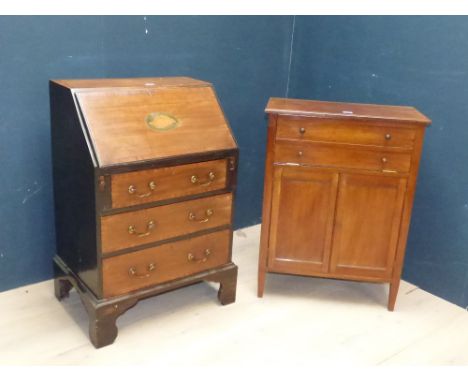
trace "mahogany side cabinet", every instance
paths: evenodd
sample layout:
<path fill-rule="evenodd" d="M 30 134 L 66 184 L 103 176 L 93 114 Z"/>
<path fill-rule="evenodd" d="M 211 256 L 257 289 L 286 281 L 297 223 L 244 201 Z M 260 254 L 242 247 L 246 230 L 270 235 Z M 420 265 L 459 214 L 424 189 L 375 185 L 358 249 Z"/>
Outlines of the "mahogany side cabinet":
<path fill-rule="evenodd" d="M 206 280 L 221 284 L 217 295 L 222 305 L 235 302 L 237 275 L 237 266 L 231 261 L 232 241 L 232 225 L 238 154 L 237 145 L 211 84 L 191 78 L 166 78 L 105 79 L 99 80 L 56 80 L 50 82 L 52 145 L 56 238 L 57 253 L 54 259 L 55 279 L 55 295 L 59 300 L 67 296 L 72 286 L 76 289 L 89 315 L 89 336 L 96 348 L 113 343 L 117 335 L 116 319 L 140 300 L 171 290 Z"/>
<path fill-rule="evenodd" d="M 271 272 L 371 282 L 390 283 L 388 309 L 394 310 L 401 275 L 425 129 L 432 121 L 412 107 L 339 103 L 305 100 L 270 98 L 266 109 L 269 119 L 258 279 L 258 296 L 263 297 L 266 273 Z"/>

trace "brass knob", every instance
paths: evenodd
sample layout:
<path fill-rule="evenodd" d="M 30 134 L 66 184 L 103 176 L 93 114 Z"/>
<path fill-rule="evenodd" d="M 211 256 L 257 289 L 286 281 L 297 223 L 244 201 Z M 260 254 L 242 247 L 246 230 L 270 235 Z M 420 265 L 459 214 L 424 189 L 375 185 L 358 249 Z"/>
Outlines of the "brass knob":
<path fill-rule="evenodd" d="M 299 156 L 303 156 L 303 151 L 299 151 L 298 154 Z"/>
<path fill-rule="evenodd" d="M 128 189 L 128 192 L 131 194 L 135 193 L 136 189 L 137 188 L 133 185 L 130 185 Z"/>
<path fill-rule="evenodd" d="M 150 181 L 148 185 L 151 190 L 155 190 L 156 186 L 155 182 L 154 181 Z"/>
<path fill-rule="evenodd" d="M 301 127 L 299 130 L 300 133 L 303 134 L 304 134 L 306 130 L 305 129 L 304 127 Z"/>
<path fill-rule="evenodd" d="M 385 133 L 385 138 L 386 140 L 390 140 L 392 138 L 391 134 L 387 133 L 386 135 Z"/>
<path fill-rule="evenodd" d="M 381 161 L 383 162 L 381 163 L 387 163 L 388 161 L 386 157 L 382 157 Z"/>

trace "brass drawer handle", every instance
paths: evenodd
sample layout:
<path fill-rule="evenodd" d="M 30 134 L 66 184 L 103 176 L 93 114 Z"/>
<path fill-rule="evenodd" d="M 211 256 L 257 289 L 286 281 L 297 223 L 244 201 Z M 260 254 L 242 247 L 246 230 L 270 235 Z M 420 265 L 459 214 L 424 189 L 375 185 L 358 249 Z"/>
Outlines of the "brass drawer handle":
<path fill-rule="evenodd" d="M 205 182 L 200 182 L 200 180 L 197 175 L 195 175 L 191 176 L 191 183 L 195 185 L 206 186 L 212 183 L 216 177 L 214 172 L 209 172 L 208 175 L 208 180 Z"/>
<path fill-rule="evenodd" d="M 147 230 L 144 232 L 137 232 L 135 226 L 131 225 L 128 228 L 128 233 L 133 235 L 137 235 L 139 237 L 144 237 L 150 235 L 152 230 L 154 229 L 156 224 L 154 224 L 156 223 L 152 220 L 147 223 Z"/>
<path fill-rule="evenodd" d="M 303 127 L 302 126 L 299 130 L 299 131 L 302 136 L 305 132 L 307 130 Z"/>
<path fill-rule="evenodd" d="M 382 157 L 381 160 L 383 164 L 387 163 L 388 161 L 389 160 L 385 157 Z"/>
<path fill-rule="evenodd" d="M 203 223 L 208 222 L 210 218 L 214 213 L 214 210 L 210 208 L 205 211 L 205 216 L 207 216 L 203 219 L 198 219 L 196 218 L 196 214 L 190 211 L 188 217 L 189 220 L 194 222 Z"/>
<path fill-rule="evenodd" d="M 211 251 L 208 249 L 207 248 L 204 252 L 204 256 L 202 258 L 198 259 L 191 253 L 190 252 L 187 256 L 188 261 L 194 263 L 201 263 L 206 262 L 211 254 Z"/>
<path fill-rule="evenodd" d="M 385 133 L 385 140 L 390 140 L 392 138 L 391 134 L 387 133 L 386 135 Z"/>
<path fill-rule="evenodd" d="M 150 181 L 148 184 L 148 188 L 151 190 L 149 192 L 142 194 L 135 194 L 136 193 L 137 190 L 135 186 L 134 185 L 130 185 L 128 188 L 128 193 L 132 195 L 134 194 L 136 196 L 140 198 L 144 198 L 150 196 L 155 189 L 156 189 L 156 185 L 154 181 Z"/>
<path fill-rule="evenodd" d="M 156 268 L 154 263 L 150 263 L 147 268 L 147 273 L 143 274 L 138 274 L 136 268 L 137 267 L 130 267 L 128 271 L 128 274 L 130 278 L 134 278 L 141 279 L 147 278 L 151 276 L 151 271 L 152 273 L 155 269 Z"/>
<path fill-rule="evenodd" d="M 304 151 L 298 151 L 297 155 L 298 153 L 298 156 L 302 157 L 304 153 L 302 152 Z"/>

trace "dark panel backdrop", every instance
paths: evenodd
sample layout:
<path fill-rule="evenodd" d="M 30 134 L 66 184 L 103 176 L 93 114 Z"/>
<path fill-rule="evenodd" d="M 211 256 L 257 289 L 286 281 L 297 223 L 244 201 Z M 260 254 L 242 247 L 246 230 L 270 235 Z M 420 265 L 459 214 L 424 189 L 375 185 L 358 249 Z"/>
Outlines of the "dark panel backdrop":
<path fill-rule="evenodd" d="M 289 97 L 340 101 L 413 105 L 429 116 L 434 121 L 427 131 L 415 201 L 403 277 L 426 290 L 464 307 L 468 305 L 468 55 L 468 17 L 296 17 L 290 90 Z"/>
<path fill-rule="evenodd" d="M 237 200 L 236 228 L 260 223 L 266 127 L 263 110 L 269 96 L 284 96 L 287 84 L 293 17 L 0 17 L 0 172 L 2 183 L 0 194 L 0 291 L 52 277 L 51 260 L 55 250 L 53 222 L 53 203 L 51 170 L 48 80 L 52 78 L 78 78 L 156 76 L 193 76 L 213 83 L 240 146 L 240 163 Z"/>

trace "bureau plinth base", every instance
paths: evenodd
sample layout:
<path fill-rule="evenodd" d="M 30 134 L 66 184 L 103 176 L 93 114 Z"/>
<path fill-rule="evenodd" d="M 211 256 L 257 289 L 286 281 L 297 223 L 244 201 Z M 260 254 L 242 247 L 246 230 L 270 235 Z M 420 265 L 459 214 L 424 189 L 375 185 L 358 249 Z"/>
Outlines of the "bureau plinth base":
<path fill-rule="evenodd" d="M 124 295 L 110 298 L 98 299 L 81 280 L 77 275 L 73 273 L 57 255 L 54 259 L 54 282 L 55 296 L 59 301 L 69 296 L 69 292 L 74 287 L 77 291 L 89 317 L 89 339 L 96 348 L 100 348 L 112 344 L 118 335 L 118 329 L 116 325 L 117 318 L 138 303 L 138 301 L 176 289 L 203 281 L 207 281 L 220 283 L 218 298 L 222 306 L 235 302 L 238 269 L 235 264 L 230 263 L 221 267 L 162 284 Z"/>

